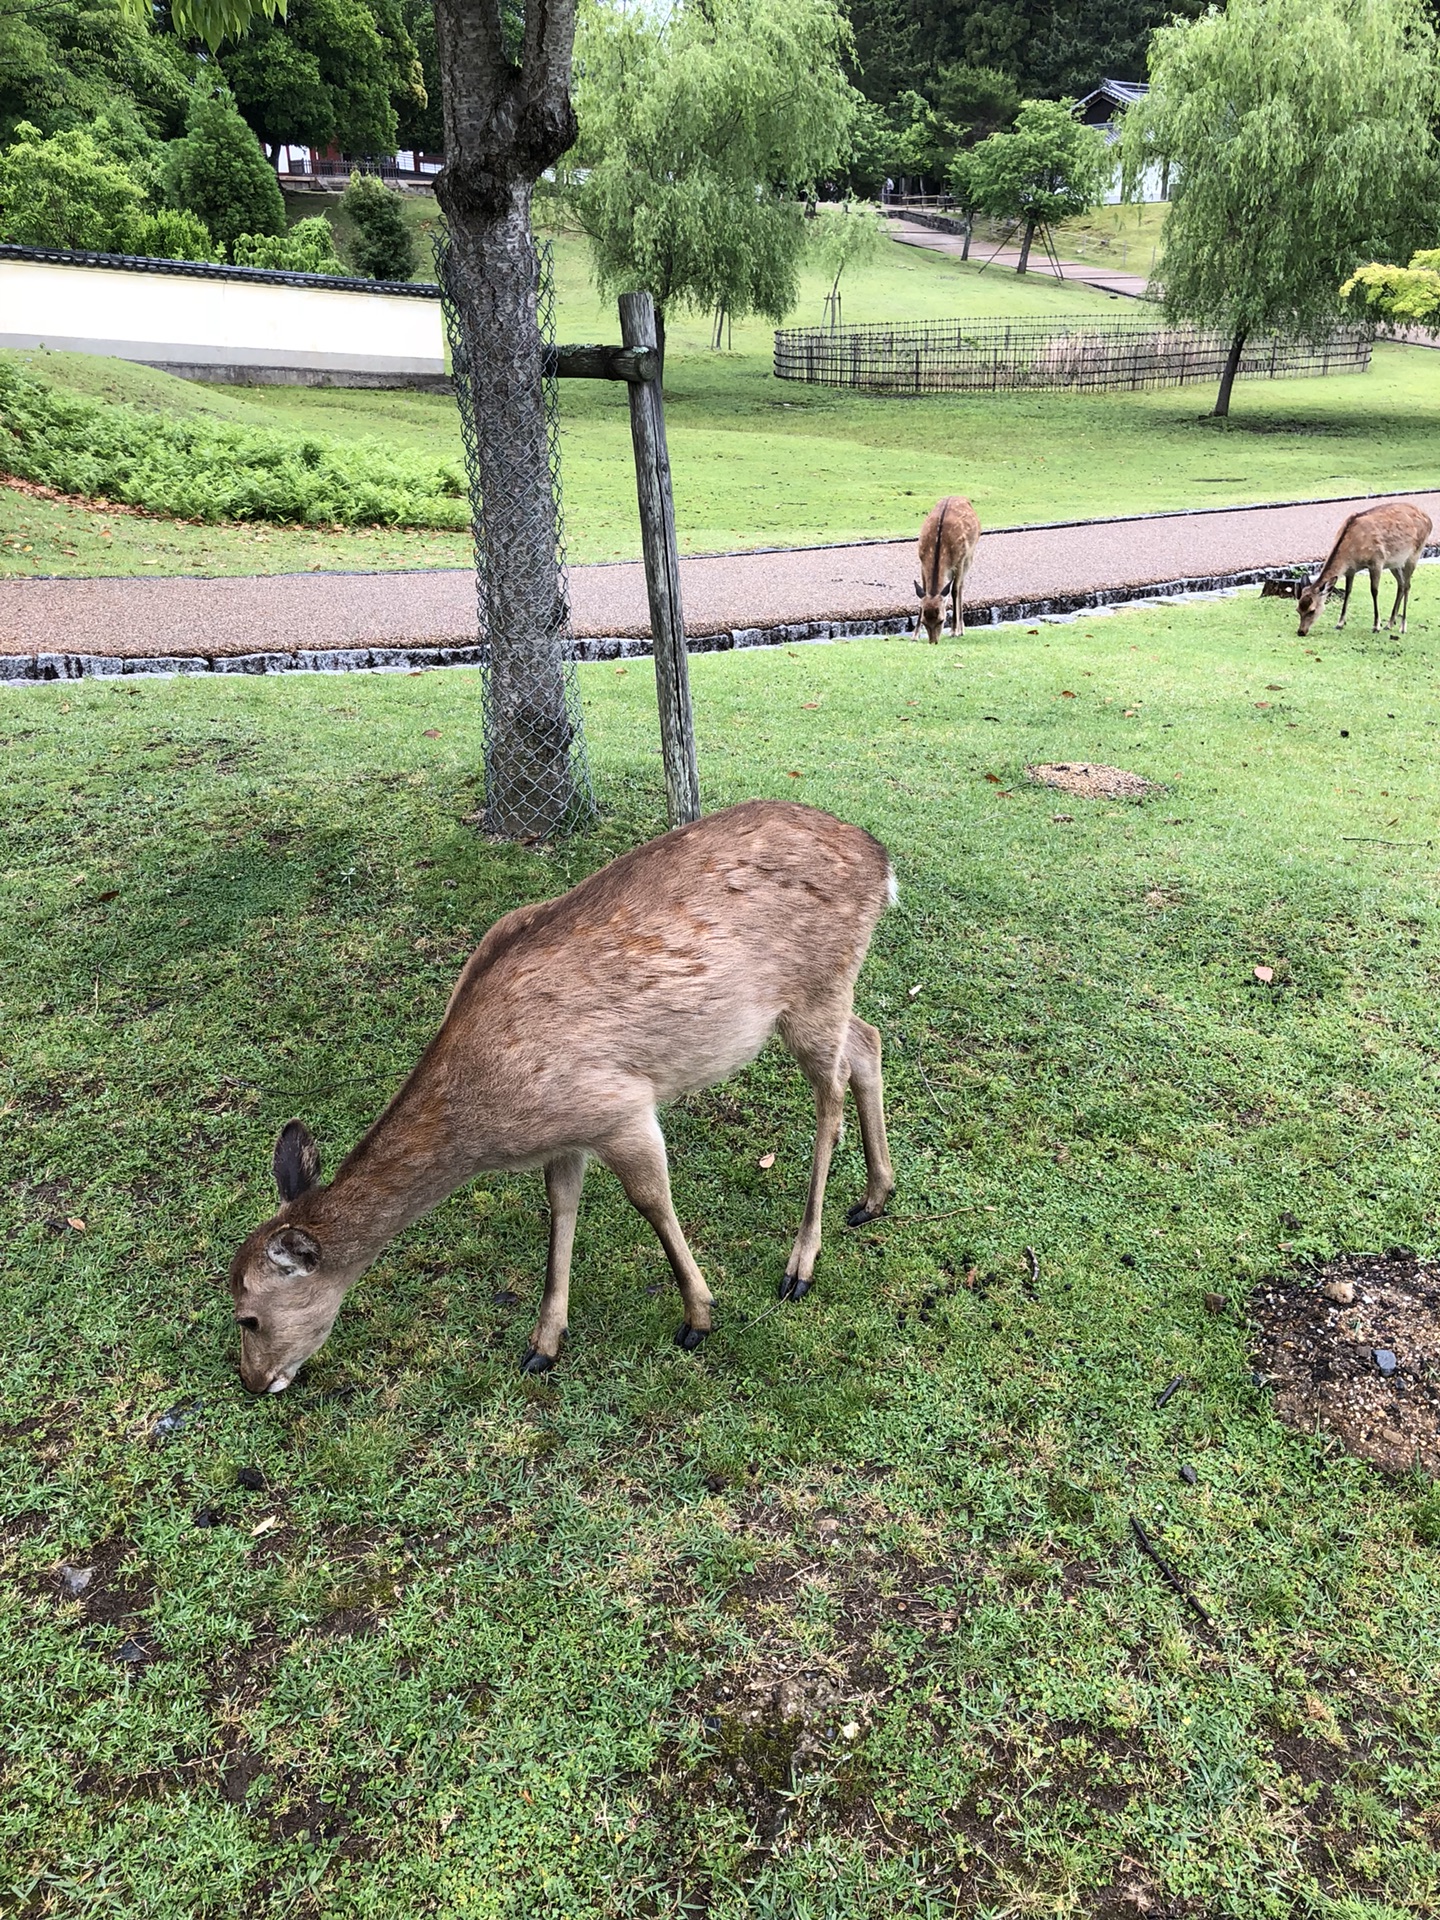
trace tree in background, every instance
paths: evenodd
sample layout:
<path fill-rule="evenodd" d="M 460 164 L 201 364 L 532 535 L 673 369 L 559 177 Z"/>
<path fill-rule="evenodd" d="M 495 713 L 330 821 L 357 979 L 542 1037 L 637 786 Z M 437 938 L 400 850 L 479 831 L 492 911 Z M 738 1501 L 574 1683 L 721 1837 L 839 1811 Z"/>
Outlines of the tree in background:
<path fill-rule="evenodd" d="M 1013 123 L 1021 105 L 1021 96 L 1013 79 L 999 68 L 956 63 L 938 69 L 932 91 L 939 118 L 962 146 L 972 146 Z"/>
<path fill-rule="evenodd" d="M 1146 49 L 1151 29 L 1175 15 L 1192 16 L 1202 11 L 1207 0 L 1108 0 L 1102 7 L 1093 0 L 846 0 L 856 46 L 851 73 L 867 97 L 888 108 L 907 90 L 921 91 L 944 117 L 952 117 L 941 94 L 943 70 L 957 64 L 1000 70 L 1028 97 L 1086 94 L 1104 77 L 1137 80 L 1144 78 Z"/>
<path fill-rule="evenodd" d="M 273 173 L 254 135 L 226 96 L 197 97 L 184 138 L 174 143 L 167 154 L 167 177 L 172 199 L 202 218 L 214 239 L 227 246 L 243 235 L 285 233 L 285 205 Z"/>
<path fill-rule="evenodd" d="M 1440 324 L 1440 249 L 1425 249 L 1414 254 L 1406 268 L 1373 262 L 1358 269 L 1340 288 L 1340 297 L 1353 309 L 1377 321 L 1402 327 L 1417 326 L 1433 329 Z"/>
<path fill-rule="evenodd" d="M 1168 317 L 1224 330 L 1232 342 L 1213 413 L 1225 418 L 1245 339 L 1255 333 L 1307 338 L 1327 329 L 1341 314 L 1340 284 L 1366 259 L 1406 257 L 1432 221 L 1438 180 L 1433 123 L 1440 95 L 1435 30 L 1420 0 L 1231 0 L 1228 10 L 1159 30 L 1151 46 L 1151 93 L 1126 114 L 1121 143 L 1127 184 L 1154 160 L 1168 162 L 1176 184 L 1157 266 Z"/>
<path fill-rule="evenodd" d="M 354 229 L 347 251 L 354 267 L 362 275 L 376 280 L 407 281 L 414 275 L 418 260 L 413 236 L 404 219 L 401 195 L 376 177 L 355 172 L 339 204 Z"/>
<path fill-rule="evenodd" d="M 1025 227 L 1016 272 L 1025 274 L 1036 229 L 1087 212 L 1101 200 L 1111 175 L 1113 163 L 1100 130 L 1083 126 L 1075 117 L 1073 101 L 1028 100 L 1020 106 L 1012 131 L 991 135 L 971 150 L 961 179 L 978 207 L 989 215 L 1022 221 Z"/>
<path fill-rule="evenodd" d="M 444 136 L 435 16 L 430 0 L 402 0 L 401 17 L 419 63 L 420 89 L 410 86 L 396 102 L 398 125 L 397 137 L 400 148 L 437 154 L 443 150 Z"/>
<path fill-rule="evenodd" d="M 389 154 L 395 150 L 398 131 L 397 99 L 424 102 L 425 88 L 417 49 L 406 28 L 398 0 L 291 0 L 283 20 L 260 21 L 221 54 L 221 66 L 242 115 L 271 150 L 278 168 L 279 148 L 287 142 L 322 147 L 334 142 L 348 153 Z"/>
<path fill-rule="evenodd" d="M 840 281 L 846 269 L 864 265 L 877 258 L 889 242 L 888 227 L 878 208 L 851 198 L 834 207 L 821 208 L 809 224 L 808 245 L 810 256 L 823 271 L 833 276 L 825 304 L 827 325 L 838 326 L 841 320 Z"/>
<path fill-rule="evenodd" d="M 577 98 L 582 136 L 576 159 L 589 170 L 576 202 L 602 291 L 647 290 L 654 298 L 662 358 L 666 313 L 681 305 L 781 319 L 794 302 L 806 234 L 795 190 L 822 178 L 845 159 L 857 100 L 839 65 L 848 35 L 831 0 L 711 0 L 659 15 L 597 4 L 583 19 Z"/>

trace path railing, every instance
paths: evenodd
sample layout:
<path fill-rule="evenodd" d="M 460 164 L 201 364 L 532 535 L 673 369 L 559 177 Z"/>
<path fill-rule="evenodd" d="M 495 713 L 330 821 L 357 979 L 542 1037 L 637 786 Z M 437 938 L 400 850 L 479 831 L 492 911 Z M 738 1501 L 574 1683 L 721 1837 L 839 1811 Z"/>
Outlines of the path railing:
<path fill-rule="evenodd" d="M 1032 390 L 1127 391 L 1219 380 L 1230 346 L 1222 333 L 1180 326 L 1159 326 L 1147 315 L 1064 322 L 1025 318 L 783 329 L 774 334 L 774 371 L 777 378 L 892 394 Z M 1367 327 L 1343 327 L 1315 340 L 1254 339 L 1243 350 L 1238 378 L 1286 378 L 1366 371 L 1370 363 L 1374 331 Z"/>

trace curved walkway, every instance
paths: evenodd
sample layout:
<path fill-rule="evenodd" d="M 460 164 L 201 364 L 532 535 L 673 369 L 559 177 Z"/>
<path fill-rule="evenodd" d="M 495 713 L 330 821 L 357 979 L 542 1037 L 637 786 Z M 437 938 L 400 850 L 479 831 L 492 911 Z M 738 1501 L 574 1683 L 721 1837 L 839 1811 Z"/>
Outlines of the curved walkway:
<path fill-rule="evenodd" d="M 294 654 L 473 649 L 476 636 L 473 576 L 468 571 L 434 570 L 398 573 L 156 578 L 0 580 L 0 678 L 35 677 L 21 663 L 65 657 L 98 663 L 46 669 L 42 677 L 96 670 L 101 659 L 220 661 L 287 655 L 292 665 L 401 665 L 399 658 L 294 660 Z M 968 585 L 965 602 L 970 623 L 1064 611 L 1143 593 L 1212 587 L 1323 559 L 1347 513 L 1378 502 L 1376 496 L 1022 527 L 985 533 Z M 680 563 L 687 632 L 700 648 L 903 629 L 914 614 L 915 542 L 906 540 L 687 558 Z M 642 569 L 638 562 L 571 569 L 575 631 L 584 655 L 643 651 L 650 630 Z M 1440 523 L 1440 492 L 1387 496 L 1415 500 Z"/>

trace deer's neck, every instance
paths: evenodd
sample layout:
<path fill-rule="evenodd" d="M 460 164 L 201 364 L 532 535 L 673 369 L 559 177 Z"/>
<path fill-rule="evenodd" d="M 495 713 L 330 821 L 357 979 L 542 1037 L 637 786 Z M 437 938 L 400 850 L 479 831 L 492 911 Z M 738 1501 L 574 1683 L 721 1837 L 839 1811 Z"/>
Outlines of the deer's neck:
<path fill-rule="evenodd" d="M 473 1145 L 460 1143 L 448 1103 L 433 1079 L 421 1067 L 340 1165 L 319 1203 L 321 1233 L 359 1270 L 371 1261 L 394 1236 L 447 1197 L 476 1170 Z"/>

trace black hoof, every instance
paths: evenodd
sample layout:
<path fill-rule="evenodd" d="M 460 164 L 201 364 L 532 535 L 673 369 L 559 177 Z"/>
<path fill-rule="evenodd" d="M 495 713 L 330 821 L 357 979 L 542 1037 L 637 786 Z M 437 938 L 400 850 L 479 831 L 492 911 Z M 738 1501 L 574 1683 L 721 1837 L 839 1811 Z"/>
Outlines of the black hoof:
<path fill-rule="evenodd" d="M 542 1354 L 532 1347 L 527 1349 L 520 1363 L 521 1371 L 527 1374 L 536 1375 L 545 1373 L 555 1365 L 555 1358 Z"/>
<path fill-rule="evenodd" d="M 675 1344 L 687 1352 L 694 1351 L 708 1336 L 710 1330 L 693 1327 L 688 1322 L 684 1322 L 677 1331 L 675 1338 Z"/>
<path fill-rule="evenodd" d="M 797 1275 L 787 1274 L 780 1283 L 779 1292 L 780 1299 L 799 1300 L 804 1298 L 814 1281 L 802 1279 Z"/>
<path fill-rule="evenodd" d="M 845 1217 L 845 1226 L 853 1228 L 868 1224 L 882 1217 L 890 1197 L 887 1195 L 886 1200 L 877 1208 L 873 1210 L 863 1201 L 850 1208 Z"/>

